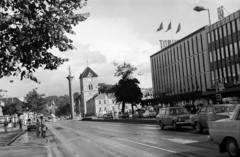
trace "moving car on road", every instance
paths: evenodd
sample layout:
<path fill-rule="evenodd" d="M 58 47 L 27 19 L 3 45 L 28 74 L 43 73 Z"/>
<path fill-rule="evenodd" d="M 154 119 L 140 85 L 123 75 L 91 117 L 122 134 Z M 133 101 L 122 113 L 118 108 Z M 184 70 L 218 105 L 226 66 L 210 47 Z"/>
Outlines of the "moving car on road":
<path fill-rule="evenodd" d="M 159 125 L 161 129 L 162 130 L 163 130 L 165 126 L 173 126 L 173 127 L 175 131 L 179 129 L 182 126 L 191 126 L 190 120 L 189 117 L 190 115 L 186 109 L 182 107 L 171 107 L 167 108 L 161 108 L 159 111 L 157 117 L 156 115 L 156 120 Z"/>
<path fill-rule="evenodd" d="M 190 115 L 190 121 L 191 123 L 198 132 L 200 133 L 204 130 L 202 129 L 208 128 L 208 126 L 207 122 L 210 121 L 215 121 L 220 119 L 229 118 L 232 114 L 235 108 L 235 105 L 231 104 L 216 104 L 218 105 L 205 106 L 201 107 L 196 114 Z"/>
<path fill-rule="evenodd" d="M 209 140 L 216 142 L 218 145 L 219 143 L 220 153 L 228 152 L 229 156 L 232 157 L 239 157 L 240 155 L 240 105 L 237 105 L 231 117 L 226 119 L 223 119 L 215 121 L 208 121 L 209 133 L 210 133 Z"/>

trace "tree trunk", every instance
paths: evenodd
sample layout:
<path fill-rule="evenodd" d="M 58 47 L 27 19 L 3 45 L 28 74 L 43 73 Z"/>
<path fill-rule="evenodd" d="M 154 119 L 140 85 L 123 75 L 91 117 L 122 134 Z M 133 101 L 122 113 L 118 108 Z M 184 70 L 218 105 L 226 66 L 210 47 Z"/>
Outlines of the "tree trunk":
<path fill-rule="evenodd" d="M 132 110 L 132 116 L 134 113 L 134 106 L 135 105 L 131 104 Z"/>
<path fill-rule="evenodd" d="M 122 113 L 126 112 L 125 111 L 125 102 L 123 102 L 122 105 Z"/>

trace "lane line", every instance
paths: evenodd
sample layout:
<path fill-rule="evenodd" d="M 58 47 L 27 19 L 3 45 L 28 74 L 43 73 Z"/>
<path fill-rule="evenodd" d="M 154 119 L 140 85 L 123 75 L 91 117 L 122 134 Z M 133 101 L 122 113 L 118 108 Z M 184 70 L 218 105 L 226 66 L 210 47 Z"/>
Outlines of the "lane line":
<path fill-rule="evenodd" d="M 116 138 L 119 140 L 125 141 L 136 144 L 148 147 L 160 150 L 172 153 L 178 153 L 178 152 L 166 149 L 162 148 L 149 145 L 145 144 L 132 141 L 120 138 Z"/>

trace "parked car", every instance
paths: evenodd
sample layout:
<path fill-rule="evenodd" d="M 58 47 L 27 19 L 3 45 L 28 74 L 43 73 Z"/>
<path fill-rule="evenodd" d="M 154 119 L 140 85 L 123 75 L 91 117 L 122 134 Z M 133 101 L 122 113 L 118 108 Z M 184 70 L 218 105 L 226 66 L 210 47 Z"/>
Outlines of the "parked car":
<path fill-rule="evenodd" d="M 162 130 L 163 130 L 165 126 L 173 126 L 173 127 L 175 131 L 179 129 L 182 126 L 191 126 L 190 120 L 189 117 L 190 115 L 186 109 L 182 107 L 171 107 L 167 108 L 161 108 L 159 111 L 157 117 L 156 115 L 156 120 L 159 125 L 161 129 Z"/>
<path fill-rule="evenodd" d="M 123 113 L 119 113 L 119 118 L 122 119 L 129 118 L 129 113 L 127 112 Z"/>
<path fill-rule="evenodd" d="M 103 118 L 106 119 L 113 119 L 113 117 L 112 112 L 108 112 L 104 114 L 103 113 Z"/>
<path fill-rule="evenodd" d="M 209 136 L 209 140 L 216 142 L 218 144 L 219 144 L 220 153 L 228 152 L 229 156 L 232 157 L 239 157 L 240 155 L 240 105 L 237 105 L 231 117 L 226 119 L 223 119 L 215 121 L 208 121 L 209 131 L 210 135 Z"/>
<path fill-rule="evenodd" d="M 147 118 L 156 117 L 156 111 L 152 110 L 145 110 L 145 111 L 142 116 L 143 118 Z"/>
<path fill-rule="evenodd" d="M 200 133 L 204 130 L 202 129 L 208 128 L 208 126 L 207 122 L 210 121 L 215 121 L 220 119 L 229 118 L 232 114 L 234 110 L 235 106 L 236 105 L 230 104 L 216 104 L 218 105 L 205 106 L 201 107 L 196 114 L 190 115 L 190 121 L 191 123 L 198 132 Z"/>
<path fill-rule="evenodd" d="M 103 113 L 98 113 L 97 117 L 99 118 L 103 118 Z"/>
<path fill-rule="evenodd" d="M 136 110 L 132 117 L 135 118 L 143 118 L 143 116 L 144 110 L 139 109 L 137 110 Z"/>

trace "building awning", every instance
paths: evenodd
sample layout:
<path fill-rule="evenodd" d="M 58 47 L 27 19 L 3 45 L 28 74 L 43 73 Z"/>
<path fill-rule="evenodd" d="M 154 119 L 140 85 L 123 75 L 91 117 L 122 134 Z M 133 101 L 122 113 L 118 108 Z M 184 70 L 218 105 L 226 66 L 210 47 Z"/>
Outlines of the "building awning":
<path fill-rule="evenodd" d="M 225 97 L 236 95 L 239 95 L 240 89 L 239 85 L 238 87 L 228 88 L 227 88 L 223 91 L 219 91 L 219 93 L 223 95 Z M 202 96 L 205 97 L 213 96 L 217 93 L 216 92 L 214 89 L 213 91 L 209 91 L 202 93 Z"/>

